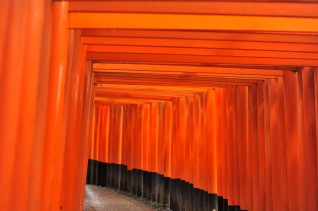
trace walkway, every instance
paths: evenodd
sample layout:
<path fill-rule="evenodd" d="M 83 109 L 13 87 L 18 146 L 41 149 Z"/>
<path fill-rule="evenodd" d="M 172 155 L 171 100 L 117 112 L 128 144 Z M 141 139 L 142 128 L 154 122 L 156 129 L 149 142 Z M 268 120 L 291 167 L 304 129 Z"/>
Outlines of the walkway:
<path fill-rule="evenodd" d="M 85 197 L 84 206 L 84 211 L 137 211 L 135 210 L 142 211 L 154 211 L 154 209 L 148 206 L 142 202 L 125 195 L 119 193 L 107 188 L 103 187 L 104 188 L 90 185 L 86 185 Z"/>

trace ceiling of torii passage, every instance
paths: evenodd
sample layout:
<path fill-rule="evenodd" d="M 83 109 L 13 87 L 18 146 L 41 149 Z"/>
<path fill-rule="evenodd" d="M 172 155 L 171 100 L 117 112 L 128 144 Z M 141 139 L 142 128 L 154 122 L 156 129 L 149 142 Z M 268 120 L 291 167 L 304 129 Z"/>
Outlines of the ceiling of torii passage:
<path fill-rule="evenodd" d="M 86 60 L 93 61 L 94 81 L 97 87 L 96 98 L 109 97 L 108 102 L 113 102 L 112 97 L 158 100 L 167 100 L 171 97 L 186 95 L 180 88 L 210 88 L 230 86 L 252 86 L 263 80 L 272 78 L 283 77 L 285 71 L 296 71 L 304 67 L 318 66 L 318 6 L 315 1 L 247 1 L 243 2 L 235 1 L 135 1 L 69 1 L 69 28 L 76 31 L 80 30 L 82 44 L 86 50 Z M 150 88 L 154 86 L 165 86 L 170 87 L 170 93 Z M 146 86 L 145 90 L 138 90 L 138 85 Z M 113 85 L 121 86 L 120 90 Z"/>
<path fill-rule="evenodd" d="M 317 14 L 317 5 L 308 3 L 316 1 L 307 1 L 303 4 L 305 1 L 283 2 L 276 1 L 270 2 L 234 2 L 196 1 L 141 1 L 137 2 L 131 1 L 81 1 L 77 2 L 71 2 L 70 6 L 71 16 L 71 27 L 78 27 L 82 28 L 86 26 L 93 28 L 105 28 L 109 27 L 124 28 L 138 28 L 183 29 L 220 30 L 253 30 L 276 31 L 315 31 L 315 25 Z M 294 24 L 300 24 L 306 23 L 295 28 Z"/>

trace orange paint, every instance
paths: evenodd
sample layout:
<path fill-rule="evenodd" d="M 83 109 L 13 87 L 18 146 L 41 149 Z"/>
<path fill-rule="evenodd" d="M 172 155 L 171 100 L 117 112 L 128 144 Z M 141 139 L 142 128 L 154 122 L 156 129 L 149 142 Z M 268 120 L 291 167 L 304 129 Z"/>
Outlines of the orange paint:
<path fill-rule="evenodd" d="M 0 12 L 0 169 L 0 207 L 5 210 L 82 210 L 88 164 L 88 159 L 110 164 L 126 166 L 128 170 L 139 170 L 158 174 L 168 178 L 186 182 L 203 191 L 224 198 L 220 206 L 239 206 L 243 210 L 266 211 L 317 210 L 318 94 L 318 25 L 317 4 L 309 1 L 292 3 L 250 2 L 142 1 L 138 2 L 128 1 L 123 4 L 118 1 L 60 1 L 44 2 L 37 0 L 22 2 L 13 0 L 2 2 Z M 180 209 L 187 208 L 191 200 L 178 199 L 187 193 L 177 193 L 178 197 L 169 199 L 175 202 L 181 200 Z"/>

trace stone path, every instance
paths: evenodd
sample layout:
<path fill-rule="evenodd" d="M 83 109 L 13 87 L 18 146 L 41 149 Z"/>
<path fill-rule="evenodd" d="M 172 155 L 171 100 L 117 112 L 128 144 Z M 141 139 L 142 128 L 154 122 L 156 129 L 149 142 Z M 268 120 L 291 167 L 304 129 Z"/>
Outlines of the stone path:
<path fill-rule="evenodd" d="M 154 209 L 142 202 L 137 200 L 130 197 L 114 191 L 110 189 L 103 187 L 99 187 L 90 185 L 86 185 L 85 197 L 84 204 L 84 211 L 152 211 L 156 210 Z"/>

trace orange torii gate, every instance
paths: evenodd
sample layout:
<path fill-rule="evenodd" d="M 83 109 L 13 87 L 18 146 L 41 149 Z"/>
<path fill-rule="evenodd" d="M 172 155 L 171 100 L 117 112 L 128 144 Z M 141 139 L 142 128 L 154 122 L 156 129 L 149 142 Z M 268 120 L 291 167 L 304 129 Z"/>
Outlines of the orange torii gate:
<path fill-rule="evenodd" d="M 2 210 L 83 210 L 84 184 L 88 183 L 120 189 L 156 202 L 173 210 L 252 210 L 256 211 L 307 210 L 318 210 L 317 200 L 318 104 L 318 5 L 315 0 L 283 1 L 173 1 L 102 1 L 2 0 L 0 6 L 0 204 Z"/>

